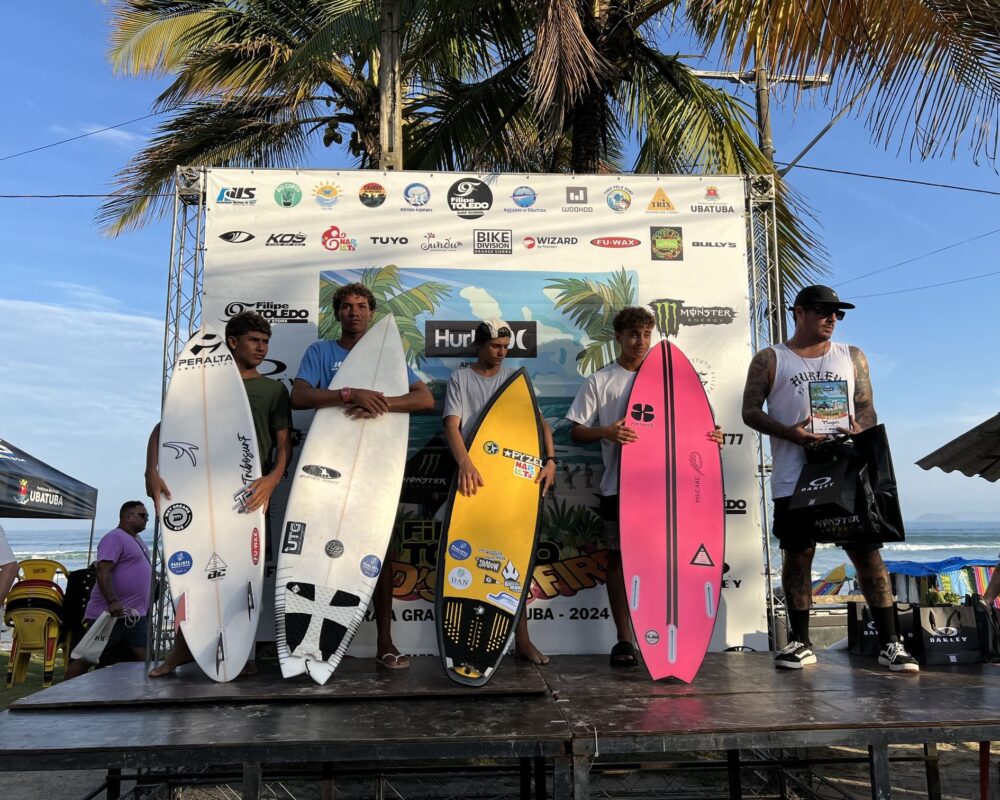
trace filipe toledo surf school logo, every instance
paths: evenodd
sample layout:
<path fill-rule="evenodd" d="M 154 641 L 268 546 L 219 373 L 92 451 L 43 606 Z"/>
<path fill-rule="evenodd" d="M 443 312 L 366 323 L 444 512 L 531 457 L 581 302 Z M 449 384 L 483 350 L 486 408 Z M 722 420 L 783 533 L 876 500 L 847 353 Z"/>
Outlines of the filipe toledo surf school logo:
<path fill-rule="evenodd" d="M 455 182 L 448 191 L 447 200 L 449 208 L 459 217 L 465 219 L 477 219 L 481 217 L 492 207 L 493 199 L 492 191 L 487 184 L 477 178 L 466 178 Z"/>
<path fill-rule="evenodd" d="M 715 306 L 686 306 L 683 300 L 665 298 L 654 300 L 647 305 L 652 310 L 658 331 L 663 337 L 676 336 L 681 326 L 720 325 L 732 324 L 736 316 L 735 310 L 729 307 Z"/>

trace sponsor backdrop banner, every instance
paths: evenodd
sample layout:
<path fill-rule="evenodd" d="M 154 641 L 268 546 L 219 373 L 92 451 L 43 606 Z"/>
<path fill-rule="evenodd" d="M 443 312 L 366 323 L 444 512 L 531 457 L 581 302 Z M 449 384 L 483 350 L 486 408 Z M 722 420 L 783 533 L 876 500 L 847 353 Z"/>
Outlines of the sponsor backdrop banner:
<path fill-rule="evenodd" d="M 528 611 L 533 640 L 547 653 L 606 652 L 616 641 L 604 587 L 607 551 L 595 506 L 602 470 L 599 447 L 581 448 L 571 443 L 565 413 L 584 376 L 615 360 L 614 340 L 602 336 L 602 298 L 612 313 L 625 305 L 644 305 L 654 313 L 658 333 L 679 345 L 699 371 L 727 440 L 723 456 L 727 497 L 726 581 L 712 649 L 741 645 L 767 649 L 762 547 L 753 442 L 741 419 L 741 393 L 750 353 L 743 179 L 739 177 L 504 175 L 358 171 L 208 170 L 203 314 L 217 326 L 244 308 L 261 312 L 274 325 L 269 358 L 260 371 L 291 385 L 306 347 L 318 338 L 336 339 L 340 332 L 330 303 L 335 288 L 359 280 L 374 290 L 379 312 L 395 314 L 409 363 L 435 393 L 437 412 L 412 417 L 407 470 L 396 535 L 394 638 L 404 653 L 436 652 L 432 613 L 439 522 L 433 519 L 451 484 L 451 460 L 441 436 L 440 414 L 449 373 L 474 358 L 472 330 L 481 318 L 501 317 L 513 325 L 509 366 L 528 368 L 557 445 L 558 486 L 545 502 L 541 540 Z M 288 481 L 272 506 L 271 560 L 281 533 Z M 370 612 L 351 649 L 356 656 L 374 653 L 374 628 Z M 294 425 L 303 436 L 312 413 L 295 412 Z"/>

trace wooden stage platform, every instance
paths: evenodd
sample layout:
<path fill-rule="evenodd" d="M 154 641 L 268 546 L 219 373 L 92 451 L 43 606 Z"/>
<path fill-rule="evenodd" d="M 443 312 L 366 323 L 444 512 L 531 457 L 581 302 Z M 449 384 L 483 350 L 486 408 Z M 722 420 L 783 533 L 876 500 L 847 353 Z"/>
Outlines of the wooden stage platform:
<path fill-rule="evenodd" d="M 643 669 L 612 669 L 605 656 L 560 656 L 541 669 L 509 657 L 486 689 L 472 690 L 449 682 L 436 658 L 413 658 L 410 670 L 388 671 L 368 660 L 346 659 L 325 688 L 304 679 L 283 682 L 273 665 L 253 677 L 219 685 L 207 679 L 191 665 L 170 678 L 148 679 L 141 664 L 117 665 L 30 695 L 0 714 L 0 771 L 63 769 L 235 768 L 242 776 L 245 797 L 257 797 L 263 774 L 296 764 L 322 765 L 326 775 L 360 764 L 382 767 L 456 765 L 484 759 L 522 768 L 522 792 L 545 795 L 544 765 L 551 765 L 551 793 L 557 798 L 590 797 L 590 767 L 594 757 L 641 761 L 694 752 L 722 752 L 728 761 L 729 797 L 741 797 L 741 769 L 754 766 L 754 751 L 844 745 L 869 747 L 873 797 L 884 800 L 891 796 L 889 744 L 1000 740 L 1000 668 L 991 664 L 924 668 L 919 675 L 890 673 L 870 659 L 823 652 L 817 665 L 798 671 L 776 671 L 768 653 L 711 653 L 693 685 L 651 681 Z"/>

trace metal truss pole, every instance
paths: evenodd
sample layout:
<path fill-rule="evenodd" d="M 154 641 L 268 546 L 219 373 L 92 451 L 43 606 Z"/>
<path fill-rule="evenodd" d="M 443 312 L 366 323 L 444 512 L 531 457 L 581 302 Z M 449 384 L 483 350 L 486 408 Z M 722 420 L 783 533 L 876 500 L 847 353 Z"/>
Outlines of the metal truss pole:
<path fill-rule="evenodd" d="M 772 175 L 750 175 L 747 184 L 747 204 L 750 219 L 748 273 L 751 320 L 751 344 L 754 352 L 784 339 L 784 311 L 782 307 L 782 290 L 777 247 L 776 193 L 775 180 Z M 773 646 L 776 640 L 776 609 L 782 603 L 774 594 L 774 583 L 780 579 L 782 559 L 781 550 L 771 544 L 770 529 L 770 507 L 767 501 L 771 466 L 770 457 L 764 438 L 758 433 L 755 438 L 757 443 L 760 516 L 763 524 L 762 539 L 764 558 L 764 575 L 769 634 Z"/>
<path fill-rule="evenodd" d="M 205 169 L 201 167 L 178 167 L 175 173 L 174 215 L 167 286 L 161 393 L 161 403 L 177 358 L 188 339 L 201 326 L 204 245 Z M 162 658 L 173 643 L 173 609 L 166 574 L 158 520 L 154 530 L 152 557 L 154 579 L 158 579 L 159 593 L 154 595 L 153 617 L 150 629 L 150 645 L 147 650 L 147 661 Z"/>

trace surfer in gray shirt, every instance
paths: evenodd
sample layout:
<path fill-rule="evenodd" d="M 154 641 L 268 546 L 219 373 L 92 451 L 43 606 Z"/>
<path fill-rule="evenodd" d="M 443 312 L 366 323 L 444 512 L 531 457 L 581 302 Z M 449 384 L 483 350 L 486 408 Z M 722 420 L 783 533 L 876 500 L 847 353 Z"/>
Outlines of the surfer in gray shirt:
<path fill-rule="evenodd" d="M 477 488 L 484 486 L 483 478 L 472 462 L 464 441 L 477 422 L 480 413 L 497 391 L 516 370 L 502 366 L 510 345 L 511 328 L 504 320 L 492 319 L 483 322 L 476 328 L 474 341 L 477 351 L 477 360 L 475 364 L 455 370 L 449 378 L 443 414 L 444 434 L 458 467 L 457 488 L 463 495 L 470 496 L 477 494 Z M 542 417 L 544 448 L 544 465 L 534 481 L 540 484 L 543 498 L 554 484 L 556 471 L 555 447 L 550 427 Z M 528 633 L 527 614 L 523 613 L 520 618 L 515 634 L 515 655 L 538 665 L 548 664 L 549 660 L 531 641 Z"/>

